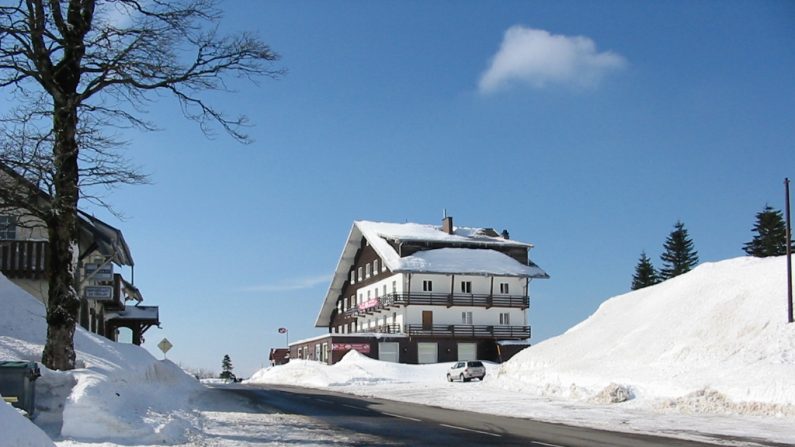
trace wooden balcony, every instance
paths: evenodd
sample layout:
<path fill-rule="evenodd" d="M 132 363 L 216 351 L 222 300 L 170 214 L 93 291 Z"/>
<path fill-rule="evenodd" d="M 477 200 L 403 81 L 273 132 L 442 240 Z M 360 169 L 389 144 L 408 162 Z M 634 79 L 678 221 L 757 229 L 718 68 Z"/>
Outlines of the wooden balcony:
<path fill-rule="evenodd" d="M 529 326 L 501 326 L 497 325 L 493 326 L 483 325 L 433 325 L 429 326 L 417 325 L 407 325 L 407 334 L 411 336 L 457 337 L 464 338 L 483 338 L 506 339 L 525 339 L 530 338 L 531 330 Z"/>
<path fill-rule="evenodd" d="M 403 334 L 400 324 L 384 324 L 376 327 L 364 329 L 365 328 L 361 328 L 356 332 L 361 333 L 367 333 L 390 334 Z"/>
<path fill-rule="evenodd" d="M 424 293 L 412 292 L 414 293 L 392 294 L 388 294 L 384 297 L 382 297 L 382 301 L 391 305 L 426 305 L 451 307 L 456 306 L 464 306 L 489 308 L 493 307 L 514 308 L 526 309 L 529 305 L 529 299 L 527 296 L 509 295 L 470 294 L 444 293 Z"/>
<path fill-rule="evenodd" d="M 46 278 L 46 269 L 49 252 L 47 241 L 35 241 L 7 240 L 5 241 L 0 241 L 0 270 L 7 278 L 26 279 L 42 279 Z"/>
<path fill-rule="evenodd" d="M 441 293 L 416 293 L 391 293 L 378 298 L 378 304 L 365 308 L 354 307 L 346 310 L 343 315 L 351 317 L 384 309 L 388 309 L 394 306 L 421 305 L 444 306 L 449 308 L 455 306 L 482 307 L 487 309 L 492 307 L 528 309 L 529 305 L 529 300 L 528 296 L 514 295 L 459 294 Z"/>

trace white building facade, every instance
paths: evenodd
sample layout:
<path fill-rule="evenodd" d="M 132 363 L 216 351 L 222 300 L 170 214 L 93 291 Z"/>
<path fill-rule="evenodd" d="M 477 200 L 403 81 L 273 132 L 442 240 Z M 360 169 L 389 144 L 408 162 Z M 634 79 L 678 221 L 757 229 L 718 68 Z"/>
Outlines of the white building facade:
<path fill-rule="evenodd" d="M 440 226 L 407 223 L 399 224 L 363 221 L 355 221 L 315 325 L 328 328 L 329 336 L 296 342 L 291 345 L 291 357 L 310 358 L 333 364 L 352 348 L 374 358 L 405 363 L 425 363 L 474 359 L 504 361 L 518 349 L 528 345 L 531 332 L 528 324 L 529 286 L 532 280 L 549 276 L 527 257 L 532 244 L 511 240 L 505 230 L 501 235 L 489 228 L 454 228 L 452 218 L 446 217 Z"/>

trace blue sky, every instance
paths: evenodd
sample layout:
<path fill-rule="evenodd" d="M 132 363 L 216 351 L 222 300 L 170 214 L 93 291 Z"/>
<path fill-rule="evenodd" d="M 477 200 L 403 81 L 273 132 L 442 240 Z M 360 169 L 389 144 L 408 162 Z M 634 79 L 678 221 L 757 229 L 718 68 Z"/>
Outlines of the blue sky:
<path fill-rule="evenodd" d="M 127 217 L 123 222 L 88 204 L 83 207 L 123 229 L 136 261 L 135 280 L 148 304 L 159 304 L 163 329 L 150 329 L 145 346 L 161 357 L 155 345 L 165 336 L 175 345 L 168 357 L 184 365 L 219 371 L 223 354 L 230 354 L 237 373 L 245 377 L 267 362 L 267 351 L 286 342 L 276 329 L 287 326 L 291 341 L 320 334 L 314 323 L 353 219 L 439 223 L 445 208 L 458 225 L 507 228 L 513 238 L 535 244 L 530 256 L 551 274 L 551 280 L 532 282 L 530 317 L 535 343 L 560 333 L 590 315 L 603 300 L 627 291 L 641 249 L 658 265 L 662 244 L 678 219 L 684 221 L 703 262 L 742 256 L 742 244 L 750 239 L 754 216 L 767 203 L 783 209 L 783 178 L 794 176 L 795 68 L 795 2 L 603 2 L 453 1 L 375 2 L 228 2 L 222 29 L 255 31 L 282 56 L 278 66 L 289 71 L 282 79 L 232 83 L 238 93 L 207 95 L 222 109 L 249 115 L 254 144 L 241 145 L 221 133 L 209 140 L 166 98 L 152 106 L 150 115 L 164 130 L 130 136 L 129 157 L 151 175 L 152 185 L 121 188 L 107 198 Z"/>

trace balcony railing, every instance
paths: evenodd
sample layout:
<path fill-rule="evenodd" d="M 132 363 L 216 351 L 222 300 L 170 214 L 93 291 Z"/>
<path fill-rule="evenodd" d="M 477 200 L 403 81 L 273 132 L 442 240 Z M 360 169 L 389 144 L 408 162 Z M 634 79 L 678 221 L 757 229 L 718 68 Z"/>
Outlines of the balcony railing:
<path fill-rule="evenodd" d="M 419 325 L 407 325 L 407 333 L 411 336 L 431 336 L 454 337 L 480 337 L 500 339 L 523 339 L 530 338 L 531 331 L 529 326 L 510 326 L 468 325 L 433 325 L 429 326 Z"/>
<path fill-rule="evenodd" d="M 0 241 L 0 270 L 6 276 L 10 278 L 37 279 L 41 279 L 46 277 L 46 266 L 49 253 L 47 241 L 25 241 L 10 240 L 6 241 Z"/>
<path fill-rule="evenodd" d="M 347 309 L 344 313 L 344 317 L 353 317 L 368 314 L 396 306 L 417 305 L 446 306 L 444 307 L 462 306 L 492 308 L 490 307 L 515 308 L 525 309 L 530 306 L 528 296 L 514 295 L 461 294 L 414 292 L 412 293 L 391 293 L 377 298 L 377 304 L 366 307 L 354 307 Z"/>
<path fill-rule="evenodd" d="M 391 334 L 403 334 L 402 330 L 401 325 L 397 324 L 385 324 L 370 328 L 361 328 L 356 332 L 363 333 L 368 333 Z"/>

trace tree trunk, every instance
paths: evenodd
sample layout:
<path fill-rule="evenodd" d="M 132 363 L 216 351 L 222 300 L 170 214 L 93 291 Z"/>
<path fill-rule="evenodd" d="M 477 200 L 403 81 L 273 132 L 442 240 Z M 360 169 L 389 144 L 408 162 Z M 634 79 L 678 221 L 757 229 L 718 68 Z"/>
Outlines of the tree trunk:
<path fill-rule="evenodd" d="M 48 368 L 58 370 L 70 370 L 75 368 L 75 352 L 73 338 L 79 313 L 80 303 L 76 281 L 76 274 L 79 255 L 77 217 L 77 205 L 79 197 L 78 184 L 78 147 L 76 139 L 77 111 L 73 101 L 68 100 L 63 102 L 56 102 L 53 119 L 55 139 L 53 149 L 55 194 L 53 198 L 53 204 L 47 224 L 50 244 L 48 305 L 47 306 L 47 339 L 41 362 Z"/>

